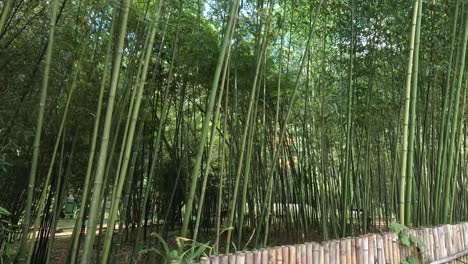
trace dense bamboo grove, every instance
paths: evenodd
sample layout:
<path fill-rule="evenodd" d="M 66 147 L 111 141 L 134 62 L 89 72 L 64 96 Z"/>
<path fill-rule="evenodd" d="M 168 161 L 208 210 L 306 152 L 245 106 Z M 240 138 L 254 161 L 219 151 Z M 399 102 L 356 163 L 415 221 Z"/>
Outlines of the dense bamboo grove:
<path fill-rule="evenodd" d="M 468 36 L 468 4 L 467 0 L 402 1 L 311 0 L 230 0 L 114 0 L 110 1 L 66 0 L 0 0 L 0 206 L 11 213 L 0 218 L 9 222 L 14 239 L 0 238 L 1 258 L 22 263 L 50 263 L 56 244 L 65 242 L 54 239 L 66 198 L 74 197 L 77 208 L 65 255 L 60 258 L 65 263 L 106 263 L 122 261 L 162 261 L 155 250 L 165 251 L 166 240 L 175 254 L 196 254 L 200 242 L 209 247 L 205 254 L 227 253 L 271 245 L 321 240 L 386 230 L 391 221 L 417 227 L 468 221 L 467 130 L 465 116 L 466 88 L 465 65 Z"/>

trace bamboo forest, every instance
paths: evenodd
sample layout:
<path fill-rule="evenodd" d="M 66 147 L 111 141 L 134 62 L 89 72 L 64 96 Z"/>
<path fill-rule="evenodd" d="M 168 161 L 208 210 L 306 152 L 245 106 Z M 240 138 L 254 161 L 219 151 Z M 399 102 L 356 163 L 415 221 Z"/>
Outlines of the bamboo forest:
<path fill-rule="evenodd" d="M 329 240 L 389 231 L 392 223 L 411 228 L 468 222 L 468 161 L 467 78 L 465 65 L 468 39 L 468 0 L 78 0 L 0 0 L 0 263 L 170 263 L 174 260 L 190 263 L 204 257 L 284 245 Z"/>

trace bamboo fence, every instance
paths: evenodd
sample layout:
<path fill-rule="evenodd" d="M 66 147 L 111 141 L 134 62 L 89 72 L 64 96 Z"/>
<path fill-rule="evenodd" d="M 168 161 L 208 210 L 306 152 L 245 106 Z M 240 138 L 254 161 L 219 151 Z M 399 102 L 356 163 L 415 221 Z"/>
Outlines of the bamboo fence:
<path fill-rule="evenodd" d="M 406 233 L 417 237 L 424 242 L 425 247 L 413 248 L 415 253 L 411 253 L 409 248 L 401 244 L 395 233 L 369 234 L 337 240 L 325 241 L 321 243 L 312 242 L 303 244 L 283 246 L 278 246 L 270 248 L 259 249 L 249 252 L 239 252 L 234 254 L 204 257 L 197 262 L 191 262 L 195 264 L 310 264 L 315 263 L 338 264 L 354 264 L 361 263 L 368 264 L 372 263 L 387 264 L 399 263 L 411 255 L 416 258 L 422 263 L 438 264 L 443 263 L 468 263 L 468 222 L 454 225 L 444 225 L 431 228 L 412 229 Z"/>

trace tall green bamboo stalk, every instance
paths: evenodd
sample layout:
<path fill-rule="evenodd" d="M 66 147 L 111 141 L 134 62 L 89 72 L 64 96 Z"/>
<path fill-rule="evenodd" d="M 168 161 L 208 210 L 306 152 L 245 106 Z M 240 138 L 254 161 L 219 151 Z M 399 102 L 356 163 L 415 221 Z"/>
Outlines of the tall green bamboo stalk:
<path fill-rule="evenodd" d="M 103 132 L 101 138 L 101 142 L 99 156 L 93 188 L 93 199 L 91 199 L 89 214 L 89 226 L 85 240 L 81 262 L 83 264 L 88 264 L 90 261 L 95 237 L 95 233 L 99 209 L 100 206 L 104 172 L 107 155 L 107 152 L 114 105 L 116 91 L 123 53 L 124 41 L 126 36 L 128 15 L 131 0 L 122 0 L 122 7 L 123 5 L 121 21 L 114 59 L 106 112 L 104 123 Z"/>
<path fill-rule="evenodd" d="M 24 262 L 27 255 L 27 250 L 26 252 L 29 231 L 32 205 L 35 187 L 37 167 L 39 155 L 43 121 L 47 96 L 47 92 L 49 84 L 49 76 L 54 44 L 54 40 L 56 24 L 56 19 L 58 8 L 58 0 L 52 0 L 49 27 L 49 33 L 45 59 L 45 63 L 41 89 L 38 117 L 36 122 L 36 126 L 33 147 L 33 152 L 27 192 L 25 211 L 22 223 L 22 237 L 19 252 L 18 262 Z M 12 0 L 8 2 L 13 2 Z"/>
<path fill-rule="evenodd" d="M 451 38 L 450 51 L 448 62 L 447 75 L 446 79 L 444 99 L 442 107 L 441 125 L 439 133 L 440 135 L 438 144 L 437 159 L 436 183 L 435 188 L 434 207 L 437 209 L 434 212 L 435 223 L 440 223 L 440 210 L 438 210 L 440 207 L 440 196 L 442 192 L 442 177 L 441 175 L 443 159 L 444 158 L 443 153 L 445 149 L 445 138 L 449 135 L 445 135 L 446 128 L 447 124 L 447 113 L 446 109 L 449 102 L 450 83 L 451 79 L 452 69 L 452 64 L 455 46 L 456 35 L 458 18 L 459 12 L 460 0 L 457 0 L 454 14 L 452 30 Z"/>
<path fill-rule="evenodd" d="M 413 7 L 413 13 L 411 31 L 410 38 L 409 57 L 408 62 L 406 83 L 405 106 L 403 129 L 403 138 L 402 147 L 401 164 L 399 204 L 399 218 L 401 223 L 405 224 L 405 205 L 406 185 L 407 181 L 406 177 L 407 169 L 408 138 L 409 128 L 410 103 L 411 95 L 411 85 L 413 66 L 413 62 L 415 42 L 416 29 L 419 0 L 415 0 Z M 410 163 L 410 168 L 412 165 Z"/>
<path fill-rule="evenodd" d="M 218 60 L 212 85 L 209 96 L 201 133 L 198 145 L 198 149 L 192 175 L 192 178 L 190 186 L 190 191 L 187 198 L 183 219 L 181 234 L 182 237 L 186 237 L 190 220 L 191 220 L 192 210 L 198 179 L 200 173 L 203 154 L 208 134 L 209 124 L 212 118 L 216 95 L 217 94 L 222 67 L 228 54 L 228 46 L 231 41 L 232 33 L 235 27 L 239 5 L 239 0 L 233 0 L 231 6 L 231 10 L 228 24 L 226 25 L 226 29 Z M 183 249 L 183 244 L 182 242 L 179 248 L 180 253 Z M 212 126 L 217 126 L 213 122 Z M 209 166 L 209 163 L 204 165 Z"/>
<path fill-rule="evenodd" d="M 349 208 L 352 203 L 352 195 L 350 195 L 350 191 L 352 188 L 352 178 L 351 180 L 352 173 L 351 169 L 352 149 L 352 106 L 353 102 L 352 98 L 353 92 L 353 77 L 354 55 L 354 1 L 352 0 L 351 3 L 351 38 L 350 51 L 349 71 L 349 75 L 347 103 L 347 112 L 346 135 L 346 148 L 343 185 L 344 185 L 343 202 L 343 206 L 342 237 L 346 236 L 347 224 L 348 218 Z"/>
<path fill-rule="evenodd" d="M 150 31 L 148 44 L 145 48 L 144 63 L 139 83 L 136 84 L 137 88 L 137 92 L 135 104 L 132 113 L 128 136 L 125 145 L 125 152 L 122 166 L 118 180 L 116 192 L 113 200 L 112 201 L 106 234 L 101 261 L 102 264 L 107 263 L 109 252 L 110 254 L 110 247 L 112 243 L 112 238 L 118 211 L 120 204 L 121 196 L 127 173 L 128 165 L 130 159 L 130 155 L 132 150 L 135 130 L 138 119 L 142 97 L 146 81 L 149 63 L 151 56 L 155 38 L 159 16 L 160 4 L 156 4 L 153 20 Z M 122 228 L 121 221 L 119 223 L 119 228 Z"/>
<path fill-rule="evenodd" d="M 420 36 L 421 28 L 422 4 L 422 0 L 419 0 L 418 7 L 417 23 L 416 27 L 414 49 L 414 59 L 411 89 L 410 104 L 410 117 L 408 145 L 408 153 L 407 160 L 408 158 L 407 173 L 408 177 L 407 177 L 405 203 L 405 219 L 404 223 L 407 225 L 412 225 L 413 221 L 411 216 L 412 210 L 413 190 L 414 172 L 414 156 L 415 140 L 416 118 L 417 93 L 418 87 L 419 59 Z"/>
<path fill-rule="evenodd" d="M 0 40 L 3 33 L 3 32 L 7 19 L 9 16 L 13 2 L 15 1 L 11 0 L 7 0 L 6 3 L 4 1 L 4 5 L 1 13 L 0 20 Z"/>
<path fill-rule="evenodd" d="M 96 150 L 97 140 L 101 115 L 102 105 L 108 73 L 108 69 L 111 53 L 112 41 L 110 37 L 107 43 L 106 48 L 106 55 L 105 55 L 103 71 L 99 91 L 99 95 L 97 104 L 90 148 L 88 156 L 88 160 L 81 202 L 78 215 L 76 219 L 72 235 L 71 249 L 67 257 L 71 264 L 75 264 L 76 262 L 78 251 L 80 237 L 82 232 L 83 222 L 88 201 L 88 197 L 90 188 L 89 184 L 91 180 L 92 171 Z M 110 28 L 110 36 L 114 36 L 115 26 L 114 20 L 112 18 Z M 116 8 L 114 8 L 112 17 L 116 17 Z"/>
<path fill-rule="evenodd" d="M 468 14 L 465 14 L 464 29 L 463 42 L 461 48 L 460 63 L 457 76 L 456 93 L 453 107 L 454 111 L 451 126 L 450 142 L 449 146 L 448 167 L 446 177 L 445 192 L 444 207 L 444 223 L 448 223 L 448 222 L 451 217 L 450 210 L 451 204 L 451 200 L 454 199 L 453 190 L 451 190 L 451 182 L 453 179 L 452 171 L 454 166 L 454 158 L 457 146 L 456 141 L 456 137 L 458 124 L 459 120 L 458 119 L 460 99 L 461 89 L 462 84 L 463 80 L 465 61 L 466 53 L 466 48 L 468 41 Z"/>

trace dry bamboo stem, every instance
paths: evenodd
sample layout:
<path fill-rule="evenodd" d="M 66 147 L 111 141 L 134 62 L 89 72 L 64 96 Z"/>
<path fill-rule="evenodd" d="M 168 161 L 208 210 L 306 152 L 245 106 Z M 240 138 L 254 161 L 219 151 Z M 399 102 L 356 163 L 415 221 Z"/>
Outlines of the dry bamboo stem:
<path fill-rule="evenodd" d="M 340 241 L 338 240 L 334 242 L 335 250 L 335 260 L 337 264 L 341 264 L 341 260 L 340 247 Z"/>
<path fill-rule="evenodd" d="M 282 249 L 283 263 L 285 264 L 289 264 L 289 248 L 287 246 L 283 246 Z"/>
<path fill-rule="evenodd" d="M 262 251 L 258 250 L 257 250 L 253 252 L 254 256 L 254 264 L 262 264 Z"/>
<path fill-rule="evenodd" d="M 268 264 L 268 250 L 266 249 L 262 249 L 261 254 L 261 264 Z"/>
<path fill-rule="evenodd" d="M 336 255 L 335 248 L 334 243 L 335 245 L 335 240 L 333 240 L 328 243 L 329 255 L 329 263 L 332 264 L 336 264 Z"/>
<path fill-rule="evenodd" d="M 211 256 L 210 259 L 210 263 L 213 264 L 220 264 L 220 256 Z"/>
<path fill-rule="evenodd" d="M 296 250 L 295 246 L 288 246 L 289 254 L 289 264 L 296 264 Z"/>
<path fill-rule="evenodd" d="M 353 239 L 351 238 L 347 238 L 345 241 L 346 248 L 345 251 L 346 249 L 345 255 L 346 253 L 345 259 L 346 257 L 346 264 L 352 264 L 352 243 Z"/>
<path fill-rule="evenodd" d="M 229 262 L 227 263 L 232 264 L 236 264 L 236 255 L 234 254 L 228 254 L 229 257 L 228 258 Z"/>
<path fill-rule="evenodd" d="M 361 236 L 356 238 L 356 263 L 363 263 L 363 259 L 362 246 L 362 238 Z"/>
<path fill-rule="evenodd" d="M 276 257 L 276 249 L 274 248 L 270 248 L 272 249 L 268 249 L 268 263 L 274 264 L 278 263 Z"/>
<path fill-rule="evenodd" d="M 296 264 L 302 264 L 302 256 L 301 245 L 294 245 L 296 253 L 296 261 L 295 259 Z"/>
<path fill-rule="evenodd" d="M 283 263 L 282 248 L 280 247 L 275 247 L 274 250 L 275 250 L 276 258 L 276 263 Z"/>
<path fill-rule="evenodd" d="M 200 264 L 210 264 L 210 259 L 207 257 L 201 257 L 200 260 Z"/>
<path fill-rule="evenodd" d="M 312 243 L 312 263 L 319 263 L 320 259 L 320 245 L 316 243 Z"/>
<path fill-rule="evenodd" d="M 366 235 L 362 237 L 362 246 L 363 264 L 367 264 L 370 263 L 369 260 L 369 243 L 368 236 Z"/>
<path fill-rule="evenodd" d="M 351 241 L 351 259 L 350 263 L 352 264 L 356 264 L 358 260 L 357 257 L 357 240 L 356 238 L 352 238 Z"/>
<path fill-rule="evenodd" d="M 368 259 L 369 263 L 375 263 L 376 251 L 375 241 L 375 237 L 374 235 L 370 235 L 369 237 L 368 235 Z"/>
<path fill-rule="evenodd" d="M 430 264 L 436 264 L 449 263 L 449 262 L 460 258 L 468 255 L 468 249 L 467 249 L 451 256 L 446 257 L 439 259 L 436 261 L 430 262 Z"/>
<path fill-rule="evenodd" d="M 254 252 L 248 252 L 246 253 L 245 262 L 247 264 L 254 264 Z"/>
<path fill-rule="evenodd" d="M 433 243 L 433 251 L 434 253 L 433 258 L 436 259 L 440 258 L 441 257 L 439 251 L 439 244 L 437 228 L 433 228 L 435 229 L 432 229 Z"/>
<path fill-rule="evenodd" d="M 301 256 L 301 264 L 307 264 L 307 248 L 306 244 L 302 244 L 301 246 L 300 244 Z"/>
<path fill-rule="evenodd" d="M 445 245 L 446 251 L 446 256 L 450 256 L 457 252 L 453 252 L 453 246 L 451 233 L 453 235 L 451 225 L 445 225 L 443 228 Z"/>
<path fill-rule="evenodd" d="M 376 240 L 377 250 L 377 263 L 386 263 L 385 260 L 385 255 L 383 247 L 384 247 L 383 238 L 381 235 L 377 235 L 376 237 L 377 241 Z"/>
<path fill-rule="evenodd" d="M 347 243 L 347 239 L 344 239 L 339 241 L 340 253 L 340 264 L 345 264 L 347 263 L 346 258 Z"/>
<path fill-rule="evenodd" d="M 395 264 L 399 264 L 400 262 L 400 248 L 397 240 L 396 235 L 392 234 L 392 239 L 391 237 L 392 245 L 393 263 Z"/>
<path fill-rule="evenodd" d="M 220 258 L 220 264 L 229 264 L 229 256 L 227 255 L 222 255 Z"/>
<path fill-rule="evenodd" d="M 316 263 L 324 263 L 325 258 L 324 257 L 324 247 L 321 245 L 320 244 L 318 248 L 319 250 L 319 262 Z"/>
<path fill-rule="evenodd" d="M 321 263 L 329 263 L 330 259 L 330 247 L 329 242 L 325 242 L 323 245 L 324 253 L 324 262 Z"/>
<path fill-rule="evenodd" d="M 245 253 L 238 253 L 240 254 L 236 254 L 236 262 L 234 263 L 239 264 L 245 264 Z"/>
<path fill-rule="evenodd" d="M 389 252 L 390 246 L 388 242 L 388 238 L 387 234 L 382 234 L 383 246 L 384 255 L 385 261 L 386 264 L 390 263 Z"/>

